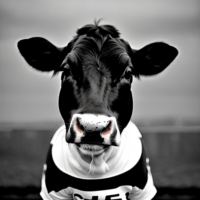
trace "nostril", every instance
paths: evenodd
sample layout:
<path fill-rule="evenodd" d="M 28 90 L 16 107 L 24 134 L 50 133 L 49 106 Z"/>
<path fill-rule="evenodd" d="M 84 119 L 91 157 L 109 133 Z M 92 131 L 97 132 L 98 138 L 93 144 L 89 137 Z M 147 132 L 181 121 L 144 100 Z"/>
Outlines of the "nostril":
<path fill-rule="evenodd" d="M 83 133 L 84 132 L 84 128 L 81 124 L 79 120 L 79 118 L 76 119 L 75 127 L 76 129 L 79 133 Z"/>
<path fill-rule="evenodd" d="M 70 127 L 66 135 L 66 141 L 69 143 L 73 143 L 80 144 L 78 143 L 87 144 L 97 144 L 110 145 L 119 146 L 120 142 L 120 132 L 119 132 L 116 120 L 114 117 L 109 117 L 100 115 L 86 114 L 80 115 L 82 114 L 74 114 L 70 124 Z"/>
<path fill-rule="evenodd" d="M 110 121 L 106 127 L 102 130 L 101 134 L 102 136 L 106 136 L 106 135 L 110 134 L 112 127 L 112 122 Z"/>

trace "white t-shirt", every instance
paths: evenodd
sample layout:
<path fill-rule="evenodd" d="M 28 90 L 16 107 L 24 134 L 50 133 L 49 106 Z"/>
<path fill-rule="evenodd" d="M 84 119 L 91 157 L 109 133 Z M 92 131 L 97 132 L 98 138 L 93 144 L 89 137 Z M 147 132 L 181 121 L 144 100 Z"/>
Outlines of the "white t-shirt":
<path fill-rule="evenodd" d="M 78 160 L 76 159 L 70 146 L 65 139 L 66 130 L 64 125 L 57 130 L 52 139 L 47 158 L 47 162 L 44 166 L 44 170 L 42 178 L 42 187 L 40 195 L 46 200 L 73 200 L 128 200 L 150 200 L 155 196 L 156 192 L 147 158 L 146 157 L 141 139 L 142 137 L 136 126 L 131 121 L 123 131 L 121 135 L 121 143 L 117 153 L 113 159 L 108 164 L 110 169 L 108 172 L 97 176 L 86 173 L 81 167 Z"/>

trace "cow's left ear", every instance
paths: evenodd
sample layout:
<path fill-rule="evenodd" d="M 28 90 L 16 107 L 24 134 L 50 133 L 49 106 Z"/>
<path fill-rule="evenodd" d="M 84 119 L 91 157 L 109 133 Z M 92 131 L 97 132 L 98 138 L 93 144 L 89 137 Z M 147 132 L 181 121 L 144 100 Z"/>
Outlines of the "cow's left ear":
<path fill-rule="evenodd" d="M 21 54 L 27 62 L 30 65 L 34 68 L 40 71 L 44 72 L 55 71 L 53 72 L 59 71 L 59 68 L 61 63 L 63 59 L 62 50 L 62 48 L 58 48 L 51 43 L 47 40 L 43 38 L 39 37 L 32 37 L 34 38 L 24 39 L 19 41 L 17 45 L 19 50 Z"/>
<path fill-rule="evenodd" d="M 152 43 L 146 46 L 139 50 L 133 50 L 132 59 L 133 66 L 134 68 L 133 72 L 135 76 L 139 76 L 141 75 L 148 76 L 157 74 L 163 71 L 175 58 L 178 54 L 178 50 L 174 47 L 162 42 L 155 42 L 157 43 Z"/>

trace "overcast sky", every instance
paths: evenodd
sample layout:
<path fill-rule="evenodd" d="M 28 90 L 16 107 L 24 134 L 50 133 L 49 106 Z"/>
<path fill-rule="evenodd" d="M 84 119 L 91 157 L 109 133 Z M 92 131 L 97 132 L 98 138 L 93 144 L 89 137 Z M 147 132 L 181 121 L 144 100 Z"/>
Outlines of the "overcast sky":
<path fill-rule="evenodd" d="M 58 46 L 65 46 L 72 38 L 75 34 L 76 29 L 88 23 L 92 23 L 96 19 L 103 18 L 102 24 L 111 24 L 117 27 L 121 33 L 121 37 L 128 41 L 134 49 L 138 49 L 149 43 L 157 41 L 164 41 L 177 47 L 180 53 L 178 57 L 169 68 L 160 75 L 149 78 L 143 78 L 139 81 L 135 79 L 133 84 L 134 104 L 133 120 L 172 119 L 179 121 L 186 119 L 200 121 L 200 56 L 199 52 L 200 40 L 200 4 L 198 0 L 188 1 L 184 0 L 178 1 L 174 0 L 162 1 L 157 0 L 153 1 L 109 0 L 80 0 L 52 1 L 36 0 L 32 1 L 26 0 L 10 1 L 4 0 L 0 0 L 0 112 L 0 122 L 26 122 L 61 121 L 57 103 L 60 85 L 60 75 L 51 79 L 51 74 L 42 74 L 32 69 L 27 65 L 18 52 L 16 44 L 19 39 L 37 36 L 45 37 Z"/>

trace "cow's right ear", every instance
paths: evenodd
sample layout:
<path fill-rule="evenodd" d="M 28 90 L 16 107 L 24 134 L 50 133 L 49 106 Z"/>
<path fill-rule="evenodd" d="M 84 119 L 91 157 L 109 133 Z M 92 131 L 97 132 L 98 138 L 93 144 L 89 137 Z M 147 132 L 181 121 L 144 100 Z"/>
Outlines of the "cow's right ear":
<path fill-rule="evenodd" d="M 43 72 L 47 72 L 54 71 L 55 74 L 58 71 L 63 59 L 62 49 L 55 46 L 47 40 L 43 38 L 39 37 L 32 37 L 34 38 L 24 39 L 19 41 L 18 44 L 18 48 L 21 54 L 27 62 L 30 65 L 34 68 L 38 70 Z"/>
<path fill-rule="evenodd" d="M 134 75 L 138 77 L 141 75 L 148 76 L 155 75 L 161 72 L 170 65 L 171 62 L 175 59 L 178 54 L 178 50 L 174 47 L 167 44 L 163 42 L 156 42 L 148 45 L 138 50 L 133 50 L 132 63 L 133 61 L 134 71 Z"/>

